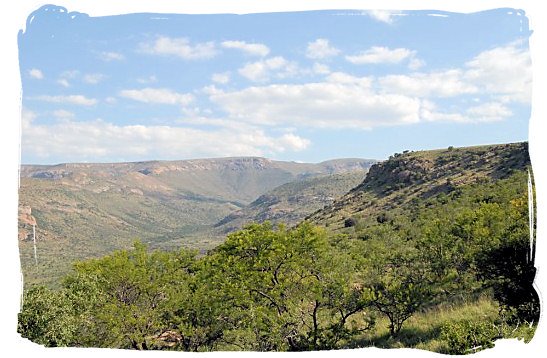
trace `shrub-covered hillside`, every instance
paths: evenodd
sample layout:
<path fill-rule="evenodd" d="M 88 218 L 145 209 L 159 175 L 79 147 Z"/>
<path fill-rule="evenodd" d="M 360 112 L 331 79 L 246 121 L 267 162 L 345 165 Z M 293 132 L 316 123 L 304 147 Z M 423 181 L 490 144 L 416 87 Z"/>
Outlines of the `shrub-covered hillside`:
<path fill-rule="evenodd" d="M 384 215 L 395 210 L 408 208 L 429 198 L 448 194 L 460 186 L 475 183 L 493 182 L 509 176 L 514 172 L 527 171 L 530 166 L 527 142 L 518 143 L 458 148 L 451 147 L 439 150 L 396 153 L 386 161 L 372 166 L 363 182 L 354 189 L 327 207 L 312 214 L 306 219 L 321 225 L 329 225 L 331 229 L 347 226 L 345 220 L 349 218 L 373 218 Z"/>
<path fill-rule="evenodd" d="M 79 262 L 65 278 L 62 287 L 55 290 L 37 286 L 26 291 L 19 319 L 19 331 L 23 336 L 46 346 L 80 346 L 197 351 L 223 350 L 292 351 L 368 347 L 411 347 L 452 354 L 464 354 L 491 347 L 495 339 L 511 337 L 532 339 L 539 316 L 539 299 L 532 285 L 535 276 L 534 245 L 529 233 L 529 177 L 526 144 L 402 154 L 374 167 L 362 185 L 329 208 L 313 215 L 314 224 L 307 220 L 290 229 L 268 223 L 250 225 L 229 235 L 224 243 L 202 256 L 184 249 L 175 252 L 151 251 L 138 242 L 131 250 L 118 251 L 103 258 Z M 413 168 L 398 187 L 385 177 L 399 178 L 400 169 L 395 163 Z M 421 178 L 413 175 L 421 170 Z"/>

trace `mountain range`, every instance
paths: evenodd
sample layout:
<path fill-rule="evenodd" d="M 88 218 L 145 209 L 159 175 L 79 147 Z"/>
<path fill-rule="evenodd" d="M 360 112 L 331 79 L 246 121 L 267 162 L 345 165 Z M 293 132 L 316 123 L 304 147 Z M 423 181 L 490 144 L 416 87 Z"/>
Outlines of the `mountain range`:
<path fill-rule="evenodd" d="M 73 163 L 53 165 L 22 165 L 20 172 L 19 211 L 19 235 L 22 267 L 26 282 L 52 282 L 61 274 L 67 271 L 74 260 L 98 257 L 117 249 L 128 247 L 136 238 L 156 248 L 175 248 L 181 245 L 203 251 L 216 246 L 223 238 L 225 233 L 242 227 L 246 222 L 265 219 L 282 220 L 286 218 L 294 224 L 305 216 L 329 203 L 361 182 L 370 166 L 377 161 L 365 159 L 336 159 L 315 164 L 278 161 L 255 157 L 237 157 L 173 161 L 155 161 L 124 163 Z M 37 244 L 37 261 L 34 257 L 32 225 L 35 225 Z M 267 199 L 276 198 L 277 205 L 263 206 Z"/>

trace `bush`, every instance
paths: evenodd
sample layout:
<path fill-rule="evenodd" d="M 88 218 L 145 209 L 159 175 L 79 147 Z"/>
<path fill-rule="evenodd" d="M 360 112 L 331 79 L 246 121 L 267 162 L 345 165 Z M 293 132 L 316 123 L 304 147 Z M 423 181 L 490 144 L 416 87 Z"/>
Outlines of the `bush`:
<path fill-rule="evenodd" d="M 389 218 L 389 216 L 384 212 L 377 216 L 376 221 L 381 224 L 388 222 Z"/>
<path fill-rule="evenodd" d="M 477 256 L 478 278 L 484 280 L 486 284 L 493 288 L 494 297 L 500 304 L 507 314 L 508 320 L 511 324 L 538 322 L 540 313 L 540 304 L 538 295 L 533 286 L 536 273 L 533 251 L 530 246 L 529 231 L 527 225 L 529 220 L 527 198 L 523 197 L 511 202 L 512 207 L 505 219 L 509 224 L 502 234 L 503 240 L 498 245 L 484 248 Z"/>
<path fill-rule="evenodd" d="M 41 286 L 36 286 L 25 292 L 21 311 L 18 315 L 18 333 L 36 343 L 49 347 L 67 346 L 72 342 L 76 330 L 77 320 L 72 309 L 72 305 L 68 301 L 63 291 L 54 291 Z"/>
<path fill-rule="evenodd" d="M 444 324 L 441 328 L 441 338 L 446 344 L 446 353 L 451 354 L 462 354 L 473 353 L 475 351 L 493 347 L 493 343 L 494 339 L 499 338 L 498 331 L 492 322 L 484 321 L 463 320 L 461 321 L 451 322 Z"/>
<path fill-rule="evenodd" d="M 348 228 L 349 227 L 353 227 L 357 224 L 357 220 L 354 218 L 350 218 L 352 217 L 345 219 L 344 223 L 344 227 Z"/>

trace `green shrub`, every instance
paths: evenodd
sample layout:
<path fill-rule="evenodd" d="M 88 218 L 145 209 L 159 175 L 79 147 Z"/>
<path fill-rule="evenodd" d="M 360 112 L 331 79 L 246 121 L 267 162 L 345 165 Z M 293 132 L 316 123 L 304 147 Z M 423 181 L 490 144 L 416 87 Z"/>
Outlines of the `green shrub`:
<path fill-rule="evenodd" d="M 446 353 L 453 354 L 463 354 L 472 353 L 475 351 L 493 347 L 493 343 L 494 339 L 498 338 L 498 331 L 492 322 L 487 321 L 464 320 L 444 324 L 441 328 L 441 340 L 445 342 L 446 346 Z"/>

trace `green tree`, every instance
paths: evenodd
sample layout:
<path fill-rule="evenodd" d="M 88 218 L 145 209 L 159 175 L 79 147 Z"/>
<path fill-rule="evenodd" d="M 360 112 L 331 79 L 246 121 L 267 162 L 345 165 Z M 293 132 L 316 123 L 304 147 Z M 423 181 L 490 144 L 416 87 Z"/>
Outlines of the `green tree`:
<path fill-rule="evenodd" d="M 41 286 L 37 286 L 31 288 L 24 293 L 21 311 L 18 316 L 18 331 L 22 336 L 31 340 L 36 343 L 49 347 L 66 346 L 70 345 L 77 333 L 78 321 L 75 315 L 69 299 L 64 291 L 54 291 Z"/>
<path fill-rule="evenodd" d="M 391 337 L 396 336 L 402 328 L 404 322 L 420 309 L 429 304 L 432 298 L 432 284 L 429 280 L 428 275 L 428 269 L 426 265 L 419 261 L 418 256 L 414 254 L 391 252 L 388 257 L 384 257 L 384 260 L 373 263 L 375 272 L 371 275 L 372 302 L 378 310 L 387 317 L 390 323 L 389 328 Z"/>
<path fill-rule="evenodd" d="M 305 223 L 292 230 L 280 227 L 275 231 L 269 223 L 251 225 L 229 236 L 226 242 L 215 250 L 214 254 L 207 259 L 211 274 L 209 278 L 224 294 L 223 302 L 228 302 L 234 309 L 227 311 L 227 316 L 240 323 L 238 331 L 245 329 L 246 339 L 237 342 L 242 348 L 258 350 L 301 350 L 333 348 L 341 340 L 366 327 L 348 329 L 349 318 L 368 306 L 366 291 L 352 284 L 353 267 L 351 261 L 340 258 L 328 241 L 324 231 Z M 233 328 L 226 336 L 235 333 Z M 346 261 L 346 266 L 339 264 Z"/>
<path fill-rule="evenodd" d="M 356 241 L 356 246 L 352 251 L 360 253 L 361 257 L 359 263 L 359 274 L 362 285 L 368 289 L 372 305 L 389 320 L 390 336 L 396 336 L 408 319 L 423 307 L 431 303 L 434 296 L 434 282 L 429 264 L 421 259 L 421 251 L 414 247 L 415 243 L 409 236 L 410 231 L 389 225 L 378 224 L 377 226 L 369 228 L 365 234 L 369 239 L 365 241 Z"/>
<path fill-rule="evenodd" d="M 88 346 L 128 348 L 143 350 L 149 349 L 156 344 L 158 335 L 167 329 L 166 320 L 174 302 L 181 297 L 187 297 L 188 288 L 187 283 L 190 271 L 194 261 L 193 254 L 182 252 L 176 255 L 164 252 L 148 253 L 146 247 L 140 243 L 135 243 L 133 251 L 118 251 L 104 258 L 77 263 L 74 268 L 75 272 L 66 278 L 64 285 L 70 296 L 82 319 L 82 335 L 78 338 L 81 344 Z"/>
<path fill-rule="evenodd" d="M 502 238 L 496 245 L 486 246 L 478 256 L 478 277 L 494 289 L 494 296 L 507 312 L 511 321 L 524 321 L 530 323 L 538 321 L 540 311 L 539 298 L 533 286 L 536 270 L 534 263 L 535 244 L 530 237 L 528 205 L 527 197 L 522 197 L 511 201 L 511 206 L 505 217 L 506 226 L 503 231 Z"/>

